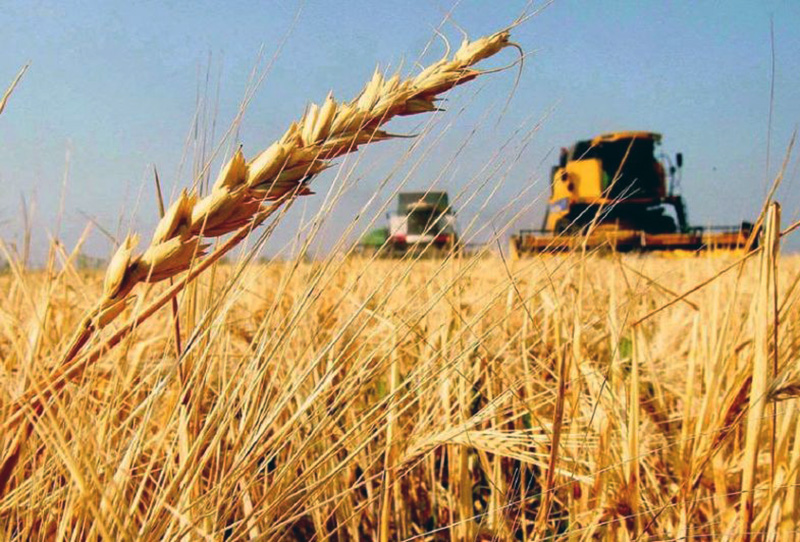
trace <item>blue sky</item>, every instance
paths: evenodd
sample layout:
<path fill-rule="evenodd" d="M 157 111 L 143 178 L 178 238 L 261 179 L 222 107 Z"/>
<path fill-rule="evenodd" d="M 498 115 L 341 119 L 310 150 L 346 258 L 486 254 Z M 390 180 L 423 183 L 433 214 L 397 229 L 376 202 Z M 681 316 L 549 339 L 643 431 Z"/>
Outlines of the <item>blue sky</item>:
<path fill-rule="evenodd" d="M 313 100 L 320 101 L 330 89 L 341 99 L 353 97 L 377 64 L 411 64 L 453 3 L 429 1 L 394 2 L 346 0 L 206 2 L 94 2 L 8 1 L 0 5 L 0 86 L 5 87 L 25 61 L 32 65 L 0 120 L 0 236 L 9 241 L 20 238 L 20 194 L 36 201 L 37 254 L 55 225 L 67 153 L 70 161 L 61 237 L 72 244 L 86 223 L 85 213 L 113 232 L 133 226 L 147 234 L 155 222 L 151 169 L 156 163 L 168 193 L 191 183 L 191 160 L 197 145 L 186 146 L 200 91 L 215 108 L 217 139 L 234 117 L 261 49 L 268 60 L 287 38 L 269 74 L 248 108 L 239 135 L 248 156 L 267 146 Z M 595 134 L 620 129 L 648 129 L 664 133 L 664 151 L 685 153 L 683 192 L 688 200 L 690 218 L 696 225 L 733 224 L 755 217 L 765 193 L 766 179 L 775 175 L 800 117 L 800 3 L 794 1 L 642 2 L 558 0 L 514 32 L 514 39 L 531 54 L 509 107 L 499 123 L 493 123 L 512 89 L 515 73 L 495 74 L 453 96 L 440 120 L 450 126 L 432 153 L 407 181 L 410 188 L 428 187 L 473 127 L 480 127 L 441 186 L 456 192 L 518 127 L 541 125 L 500 190 L 478 218 L 485 221 L 535 179 L 532 195 L 546 195 L 545 179 L 559 147 Z M 360 205 L 367 200 L 408 142 L 389 142 L 370 152 L 377 166 L 361 168 L 359 184 L 333 210 L 320 244 L 336 239 Z M 474 37 L 503 28 L 521 12 L 527 2 L 462 0 L 453 10 L 453 19 Z M 793 161 L 779 196 L 784 206 L 784 222 L 797 219 L 800 207 L 797 169 Z M 322 203 L 322 194 L 294 208 L 273 243 L 287 243 L 296 224 Z M 771 63 L 770 18 L 774 21 L 776 68 L 769 168 L 766 172 Z M 545 202 L 536 203 L 517 220 L 515 227 L 538 226 Z M 111 245 L 97 232 L 86 247 L 92 255 L 106 256 Z M 474 202 L 462 209 L 462 223 L 479 213 Z M 334 173 L 321 176 L 315 189 L 323 194 Z M 455 44 L 461 39 L 455 26 L 444 26 Z M 179 167 L 186 152 L 189 165 Z"/>

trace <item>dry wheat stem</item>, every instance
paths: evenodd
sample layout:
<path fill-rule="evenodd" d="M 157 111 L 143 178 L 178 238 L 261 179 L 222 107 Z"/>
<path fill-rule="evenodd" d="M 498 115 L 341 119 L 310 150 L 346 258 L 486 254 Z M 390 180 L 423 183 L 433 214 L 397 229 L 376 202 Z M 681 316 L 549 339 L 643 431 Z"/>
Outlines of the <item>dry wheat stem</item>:
<path fill-rule="evenodd" d="M 532 523 L 546 486 L 519 493 L 517 463 L 538 465 L 544 479 L 550 457 L 557 367 L 553 353 L 578 342 L 582 359 L 570 363 L 579 373 L 568 371 L 564 423 L 546 539 L 625 539 L 709 537 L 737 526 L 724 518 L 739 511 L 740 462 L 750 386 L 744 365 L 755 348 L 749 334 L 750 297 L 759 281 L 756 267 L 748 265 L 731 319 L 737 334 L 717 339 L 714 312 L 733 279 L 728 275 L 696 295 L 702 318 L 694 348 L 682 348 L 696 312 L 686 304 L 662 315 L 663 325 L 646 327 L 637 340 L 640 387 L 628 376 L 613 372 L 606 392 L 598 392 L 604 369 L 626 327 L 607 336 L 606 313 L 652 307 L 663 295 L 650 283 L 623 280 L 626 266 L 600 258 L 586 263 L 585 279 L 573 265 L 532 274 L 535 262 L 509 263 L 507 277 L 497 273 L 500 260 L 480 261 L 467 277 L 457 278 L 467 262 L 453 261 L 445 271 L 436 271 L 440 262 L 420 263 L 386 305 L 384 275 L 393 287 L 402 271 L 392 262 L 379 262 L 348 296 L 353 303 L 332 311 L 342 288 L 348 288 L 365 263 L 351 260 L 325 288 L 311 287 L 303 270 L 317 276 L 326 266 L 301 263 L 296 289 L 279 287 L 286 277 L 285 264 L 258 266 L 247 291 L 273 293 L 237 298 L 209 288 L 204 304 L 219 305 L 219 295 L 228 297 L 220 314 L 199 322 L 197 333 L 210 339 L 208 349 L 192 347 L 193 367 L 185 388 L 193 390 L 189 413 L 200 424 L 188 428 L 188 447 L 182 450 L 181 389 L 168 385 L 175 372 L 169 349 L 169 313 L 162 310 L 156 338 L 165 347 L 150 369 L 134 368 L 135 382 L 110 367 L 134 361 L 133 351 L 151 338 L 149 333 L 131 345 L 131 353 L 103 354 L 104 365 L 70 391 L 72 406 L 57 397 L 35 424 L 36 453 L 23 453 L 0 512 L 12 524 L 40 539 L 57 522 L 67 536 L 82 529 L 121 538 L 175 539 L 190 523 L 213 538 L 221 537 L 233 523 L 231 539 L 246 539 L 254 527 L 262 539 L 327 539 L 361 531 L 364 539 L 375 540 L 383 500 L 388 504 L 388 539 L 404 539 L 472 521 L 481 524 L 481 536 L 508 540 L 501 522 L 521 513 L 528 520 L 508 530 L 515 538 L 534 540 Z M 765 530 L 780 499 L 790 502 L 794 477 L 786 478 L 782 465 L 796 464 L 783 422 L 779 433 L 774 482 L 766 468 L 759 468 L 752 531 Z M 448 484 L 439 466 L 462 447 L 470 450 L 471 490 L 483 492 L 489 476 L 505 485 L 502 499 L 486 507 L 457 511 L 458 486 Z M 622 259 L 676 292 L 695 282 L 697 273 L 719 269 L 734 259 Z M 797 357 L 797 296 L 790 298 L 782 325 L 780 357 L 787 371 L 769 385 L 770 401 L 791 397 Z M 483 415 L 473 414 L 467 426 L 461 426 L 457 400 L 457 382 L 468 377 Z M 374 396 L 393 352 L 397 356 L 403 385 L 387 397 Z M 622 472 L 629 461 L 638 462 L 639 512 L 629 510 Z M 638 454 L 623 460 L 620 454 L 629 447 L 625 410 L 640 404 Z M 385 468 L 388 407 L 397 406 L 396 442 L 401 462 Z M 668 425 L 655 424 L 649 413 L 659 392 L 668 395 Z M 258 338 L 239 338 L 236 329 L 243 321 L 260 329 L 264 319 L 270 320 Z M 595 398 L 601 403 L 599 417 L 612 425 L 607 432 L 598 424 L 585 428 Z M 521 304 L 509 305 L 515 285 L 535 308 L 529 317 Z M 92 419 L 109 420 L 113 436 L 92 436 Z M 380 492 L 380 480 L 393 475 L 402 494 Z M 798 262 L 790 257 L 781 262 L 783 280 L 795 276 Z M 292 525 L 322 515 L 312 531 L 292 533 Z M 691 395 L 710 401 L 702 410 L 697 403 L 680 416 L 681 406 Z M 525 377 L 524 390 L 492 373 L 497 362 L 514 382 Z M 444 510 L 447 515 L 427 519 L 416 515 L 418 507 Z M 715 500 L 714 475 L 721 468 L 724 500 Z M 706 360 L 717 342 L 723 342 L 720 363 Z M 503 476 L 498 481 L 491 454 L 503 457 Z M 692 357 L 697 369 L 692 377 L 679 374 Z M 639 389 L 641 401 L 627 403 L 624 392 Z M 532 318 L 542 327 L 520 332 L 520 325 Z M 449 400 L 440 395 L 441 382 L 450 382 Z M 480 334 L 474 358 L 470 330 Z M 576 310 L 581 334 L 570 332 Z M 797 404 L 781 402 L 782 411 L 789 414 Z M 318 290 L 323 295 L 307 306 L 306 299 Z M 95 508 L 69 505 L 91 499 Z M 157 382 L 146 378 L 151 368 L 158 374 Z M 620 353 L 614 367 L 628 364 Z M 676 425 L 687 427 L 677 439 Z M 414 336 L 402 337 L 409 324 Z M 574 487 L 586 497 L 571 496 Z"/>
<path fill-rule="evenodd" d="M 9 87 L 4 93 L 0 101 L 0 114 L 2 114 L 6 106 L 11 95 L 20 81 L 22 77 L 29 67 L 29 64 L 27 64 L 22 67 Z"/>

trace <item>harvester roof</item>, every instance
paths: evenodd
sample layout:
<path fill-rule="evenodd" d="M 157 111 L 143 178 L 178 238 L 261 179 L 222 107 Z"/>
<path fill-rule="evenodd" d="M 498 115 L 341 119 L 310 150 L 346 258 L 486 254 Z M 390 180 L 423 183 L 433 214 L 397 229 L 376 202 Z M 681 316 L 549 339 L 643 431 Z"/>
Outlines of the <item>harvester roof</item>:
<path fill-rule="evenodd" d="M 431 191 L 427 192 L 412 192 L 400 193 L 398 197 L 398 215 L 406 215 L 412 211 L 417 210 L 428 209 L 444 213 L 449 211 L 449 202 L 447 192 L 436 192 Z"/>
<path fill-rule="evenodd" d="M 661 134 L 652 132 L 642 131 L 621 131 L 619 132 L 613 132 L 599 135 L 592 140 L 592 144 L 597 145 L 606 142 L 613 142 L 630 139 L 650 139 L 657 143 L 661 142 Z"/>

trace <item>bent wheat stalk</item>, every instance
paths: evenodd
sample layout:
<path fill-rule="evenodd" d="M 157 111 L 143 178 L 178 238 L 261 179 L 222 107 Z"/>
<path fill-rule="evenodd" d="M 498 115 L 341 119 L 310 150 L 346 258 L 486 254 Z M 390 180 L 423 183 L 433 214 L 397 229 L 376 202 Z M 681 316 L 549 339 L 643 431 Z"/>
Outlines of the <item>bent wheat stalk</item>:
<path fill-rule="evenodd" d="M 117 317 L 130 302 L 132 289 L 140 282 L 160 282 L 189 269 L 193 262 L 205 255 L 204 239 L 222 236 L 244 227 L 250 229 L 264 220 L 256 220 L 267 201 L 274 202 L 312 193 L 306 184 L 319 173 L 330 167 L 333 159 L 354 151 L 361 145 L 395 137 L 379 128 L 394 117 L 435 111 L 437 95 L 478 76 L 481 72 L 472 68 L 474 64 L 495 54 L 510 44 L 508 30 L 471 42 L 465 41 L 452 58 L 444 58 L 430 66 L 413 78 L 402 80 L 398 73 L 386 79 L 377 69 L 360 95 L 350 102 L 337 103 L 330 93 L 322 105 L 311 104 L 300 121 L 292 124 L 282 137 L 248 163 L 240 148 L 224 167 L 209 194 L 202 198 L 184 190 L 157 225 L 149 246 L 141 255 L 133 255 L 139 236 L 129 234 L 111 260 L 105 276 L 103 296 L 90 314 L 85 326 L 89 333 L 95 328 L 102 328 Z M 85 340 L 83 330 L 68 351 L 65 361 L 77 354 Z"/>
<path fill-rule="evenodd" d="M 22 77 L 29 67 L 29 64 L 27 64 L 22 67 L 9 87 L 0 98 L 0 113 L 1 115 L 6 106 L 11 95 L 20 81 Z"/>
<path fill-rule="evenodd" d="M 201 198 L 194 192 L 183 191 L 158 223 L 148 247 L 137 254 L 138 234 L 128 235 L 112 257 L 106 270 L 102 296 L 82 320 L 56 368 L 42 381 L 34 383 L 14 403 L 3 426 L 6 431 L 28 414 L 38 417 L 45 401 L 71 379 L 76 378 L 105 351 L 119 342 L 139 324 L 176 296 L 193 279 L 237 245 L 284 203 L 299 196 L 311 194 L 308 184 L 317 174 L 330 167 L 333 159 L 355 151 L 362 145 L 395 137 L 379 128 L 393 118 L 436 111 L 437 96 L 484 73 L 472 66 L 514 44 L 509 41 L 509 30 L 504 30 L 471 42 L 466 39 L 451 58 L 447 55 L 411 78 L 402 80 L 398 72 L 387 78 L 377 69 L 361 93 L 350 102 L 337 102 L 330 93 L 321 105 L 311 104 L 300 120 L 292 124 L 279 140 L 248 162 L 240 148 L 222 169 L 209 194 Z M 186 270 L 190 272 L 142 310 L 136 317 L 82 359 L 77 357 L 95 333 L 116 319 L 131 302 L 133 289 L 140 283 L 153 283 L 172 278 Z M 0 466 L 0 496 L 19 456 L 19 447 L 30 432 L 19 432 Z M 206 240 L 237 232 L 211 254 L 206 255 Z"/>

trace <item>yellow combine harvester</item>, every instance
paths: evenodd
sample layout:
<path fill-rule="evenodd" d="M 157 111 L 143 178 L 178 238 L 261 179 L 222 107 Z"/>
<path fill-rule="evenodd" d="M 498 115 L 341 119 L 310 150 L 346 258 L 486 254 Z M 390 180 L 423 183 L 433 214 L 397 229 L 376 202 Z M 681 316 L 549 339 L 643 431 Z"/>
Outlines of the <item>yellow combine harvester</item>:
<path fill-rule="evenodd" d="M 568 149 L 562 149 L 559 164 L 552 169 L 551 195 L 542 230 L 523 230 L 511 237 L 510 248 L 513 255 L 573 250 L 584 246 L 591 248 L 607 247 L 619 251 L 733 249 L 743 247 L 752 231 L 752 225 L 744 222 L 740 226 L 704 228 L 688 226 L 684 200 L 678 193 L 683 158 L 679 152 L 673 161 L 665 155 L 657 155 L 656 150 L 661 141 L 661 134 L 629 131 L 606 134 L 590 140 L 579 141 Z"/>

